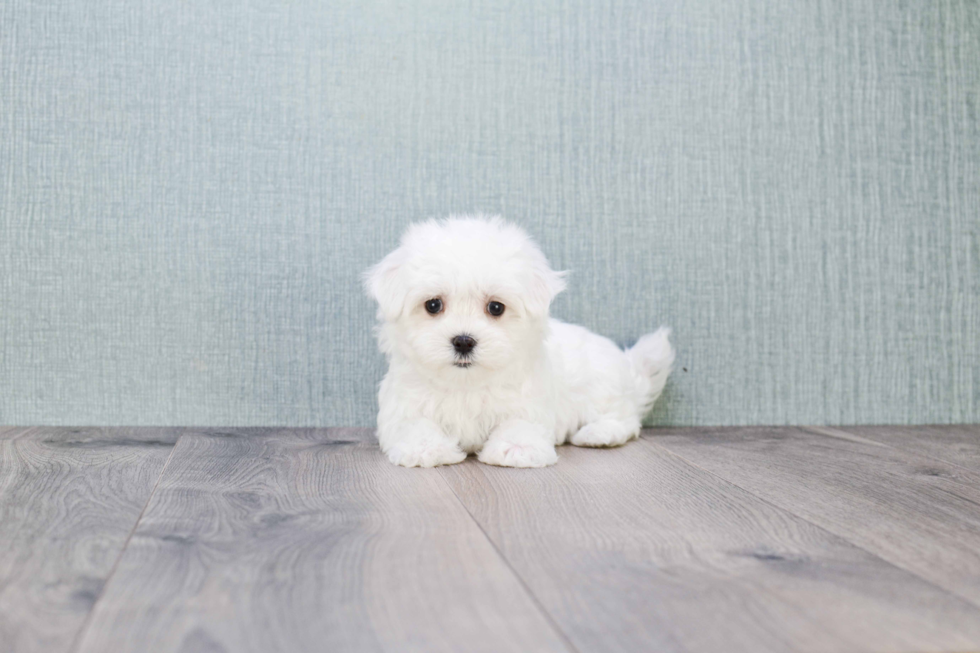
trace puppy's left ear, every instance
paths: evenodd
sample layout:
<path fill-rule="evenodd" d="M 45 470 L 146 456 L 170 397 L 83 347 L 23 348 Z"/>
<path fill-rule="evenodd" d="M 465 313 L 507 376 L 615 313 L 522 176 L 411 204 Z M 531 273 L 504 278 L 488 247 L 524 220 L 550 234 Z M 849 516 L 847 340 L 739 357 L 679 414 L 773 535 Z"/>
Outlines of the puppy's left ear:
<path fill-rule="evenodd" d="M 525 299 L 525 305 L 528 312 L 531 316 L 542 317 L 548 315 L 550 304 L 556 295 L 566 289 L 565 277 L 568 271 L 553 271 L 545 259 L 532 266 L 530 279 L 527 285 L 527 295 Z"/>
<path fill-rule="evenodd" d="M 405 255 L 401 247 L 388 254 L 381 262 L 366 270 L 364 274 L 364 281 L 367 292 L 379 305 L 379 316 L 388 321 L 392 321 L 398 318 L 404 308 L 405 297 L 407 289 L 403 279 L 403 268 L 405 261 Z"/>

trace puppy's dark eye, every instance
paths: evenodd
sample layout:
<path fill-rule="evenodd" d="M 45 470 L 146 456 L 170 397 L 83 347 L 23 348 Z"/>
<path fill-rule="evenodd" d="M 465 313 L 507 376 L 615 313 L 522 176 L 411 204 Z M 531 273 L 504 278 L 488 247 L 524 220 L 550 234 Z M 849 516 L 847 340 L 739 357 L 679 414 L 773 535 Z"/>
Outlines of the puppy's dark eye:
<path fill-rule="evenodd" d="M 495 301 L 490 301 L 487 306 L 487 311 L 491 316 L 498 317 L 504 313 L 505 309 L 505 305 L 499 302 Z"/>
<path fill-rule="evenodd" d="M 437 298 L 433 298 L 425 302 L 425 308 L 428 313 L 432 315 L 435 315 L 441 312 L 443 308 L 443 303 L 441 299 Z"/>

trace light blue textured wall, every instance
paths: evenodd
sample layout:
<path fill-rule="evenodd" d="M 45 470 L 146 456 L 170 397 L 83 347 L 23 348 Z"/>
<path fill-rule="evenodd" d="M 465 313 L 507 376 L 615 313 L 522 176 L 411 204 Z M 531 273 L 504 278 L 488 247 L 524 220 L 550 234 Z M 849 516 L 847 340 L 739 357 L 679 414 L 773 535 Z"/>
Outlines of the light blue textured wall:
<path fill-rule="evenodd" d="M 373 309 L 359 287 L 359 272 L 393 247 L 402 228 L 413 219 L 476 210 L 501 213 L 528 227 L 558 267 L 575 270 L 554 312 L 626 343 L 663 322 L 674 326 L 680 364 L 654 422 L 675 424 L 980 422 L 980 6 L 976 1 L 564 0 L 489 2 L 185 1 L 0 0 L 0 423 L 367 425 L 373 422 L 374 390 L 384 367 L 369 333 Z"/>

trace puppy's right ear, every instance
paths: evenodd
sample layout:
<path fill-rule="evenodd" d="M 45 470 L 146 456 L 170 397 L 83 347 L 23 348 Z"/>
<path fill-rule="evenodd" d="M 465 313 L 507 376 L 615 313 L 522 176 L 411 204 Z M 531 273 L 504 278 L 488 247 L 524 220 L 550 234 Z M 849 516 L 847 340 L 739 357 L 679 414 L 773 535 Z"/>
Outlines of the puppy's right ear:
<path fill-rule="evenodd" d="M 404 308 L 404 303 L 407 289 L 403 280 L 403 266 L 405 262 L 405 255 L 401 247 L 389 254 L 380 262 L 366 271 L 364 275 L 364 281 L 367 292 L 379 305 L 379 316 L 388 321 L 392 321 L 398 318 Z"/>

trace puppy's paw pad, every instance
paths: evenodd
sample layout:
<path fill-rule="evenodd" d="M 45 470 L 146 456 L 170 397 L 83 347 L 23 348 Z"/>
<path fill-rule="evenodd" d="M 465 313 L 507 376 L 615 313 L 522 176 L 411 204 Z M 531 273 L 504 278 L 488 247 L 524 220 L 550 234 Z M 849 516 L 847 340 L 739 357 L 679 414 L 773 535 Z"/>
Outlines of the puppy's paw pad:
<path fill-rule="evenodd" d="M 611 420 L 593 422 L 584 426 L 570 438 L 570 443 L 576 446 L 585 447 L 610 447 L 619 446 L 638 436 L 638 430 L 620 422 Z"/>
<path fill-rule="evenodd" d="M 390 461 L 397 465 L 408 467 L 432 467 L 443 465 L 455 464 L 463 461 L 468 455 L 452 443 L 439 441 L 411 441 L 397 443 L 388 449 L 387 454 Z"/>
<path fill-rule="evenodd" d="M 536 468 L 554 465 L 559 460 L 554 446 L 545 442 L 515 442 L 504 439 L 488 440 L 477 459 L 486 464 L 509 467 L 530 468 Z"/>

